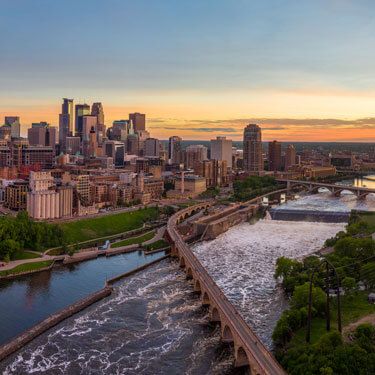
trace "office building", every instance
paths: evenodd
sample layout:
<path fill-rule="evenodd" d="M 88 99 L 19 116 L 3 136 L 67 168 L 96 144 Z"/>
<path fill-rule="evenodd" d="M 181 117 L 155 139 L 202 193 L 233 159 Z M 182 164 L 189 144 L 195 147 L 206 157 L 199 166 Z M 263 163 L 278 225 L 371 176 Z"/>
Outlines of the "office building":
<path fill-rule="evenodd" d="M 59 141 L 61 150 L 65 153 L 66 142 L 66 138 L 73 135 L 73 99 L 64 98 L 63 101 L 61 114 L 59 116 Z"/>
<path fill-rule="evenodd" d="M 11 138 L 20 138 L 20 126 L 21 128 L 20 122 L 20 118 L 17 116 L 6 116 L 4 121 L 5 125 L 10 126 L 11 128 Z"/>
<path fill-rule="evenodd" d="M 225 160 L 228 168 L 232 168 L 232 140 L 225 139 L 227 138 L 225 137 L 218 137 L 214 140 L 211 140 L 211 150 L 210 159 L 222 161 Z"/>
<path fill-rule="evenodd" d="M 27 203 L 27 193 L 29 189 L 28 182 L 23 180 L 17 180 L 6 186 L 5 191 L 4 206 L 12 210 L 25 210 Z"/>
<path fill-rule="evenodd" d="M 146 116 L 145 114 L 137 113 L 132 113 L 130 114 L 129 115 L 129 121 L 131 121 L 133 125 L 135 133 L 136 132 L 146 130 Z"/>
<path fill-rule="evenodd" d="M 181 142 L 182 142 L 182 138 L 178 136 L 173 136 L 169 138 L 168 151 L 168 160 L 170 164 L 179 164 L 183 162 L 183 156 Z"/>
<path fill-rule="evenodd" d="M 191 145 L 186 148 L 185 152 L 186 166 L 188 168 L 193 168 L 195 163 L 200 162 L 204 160 L 207 160 L 207 149 L 205 146 L 201 145 Z"/>
<path fill-rule="evenodd" d="M 83 116 L 82 117 L 82 134 L 81 138 L 83 142 L 87 141 L 89 140 L 90 132 L 92 128 L 96 129 L 97 125 L 97 117 L 93 115 L 85 115 Z"/>
<path fill-rule="evenodd" d="M 80 137 L 82 141 L 83 129 L 83 117 L 87 115 L 90 115 L 90 106 L 87 104 L 79 104 L 75 105 L 75 135 Z"/>
<path fill-rule="evenodd" d="M 98 102 L 92 103 L 91 114 L 92 115 L 97 117 L 97 124 L 104 125 L 104 112 L 103 108 L 102 103 Z"/>
<path fill-rule="evenodd" d="M 268 166 L 270 171 L 280 171 L 282 168 L 281 144 L 281 143 L 275 140 L 274 141 L 268 143 Z"/>
<path fill-rule="evenodd" d="M 0 140 L 4 140 L 7 141 L 11 140 L 11 126 L 5 125 L 4 125 L 0 127 Z"/>
<path fill-rule="evenodd" d="M 159 140 L 155 138 L 149 138 L 144 141 L 144 156 L 157 157 L 159 157 L 161 146 L 161 144 Z"/>
<path fill-rule="evenodd" d="M 31 146 L 51 146 L 54 150 L 56 145 L 57 139 L 57 131 L 56 127 L 51 127 L 48 123 L 44 122 L 38 123 L 33 123 L 31 128 L 28 129 L 28 141 Z"/>
<path fill-rule="evenodd" d="M 285 155 L 285 170 L 287 170 L 297 164 L 296 159 L 296 151 L 294 145 L 288 145 L 287 148 Z"/>
<path fill-rule="evenodd" d="M 114 162 L 115 166 L 119 167 L 124 165 L 125 153 L 125 146 L 124 142 L 116 141 L 105 141 L 103 145 L 104 153 L 107 157 L 112 157 Z"/>
<path fill-rule="evenodd" d="M 257 174 L 264 170 L 264 164 L 262 150 L 262 144 L 261 129 L 258 125 L 254 124 L 250 124 L 244 128 L 243 145 L 243 152 L 244 166 L 244 170 L 252 174 Z"/>
<path fill-rule="evenodd" d="M 65 152 L 70 155 L 74 155 L 79 154 L 81 149 L 80 144 L 80 137 L 76 136 L 68 136 L 70 137 L 66 137 L 66 148 Z"/>

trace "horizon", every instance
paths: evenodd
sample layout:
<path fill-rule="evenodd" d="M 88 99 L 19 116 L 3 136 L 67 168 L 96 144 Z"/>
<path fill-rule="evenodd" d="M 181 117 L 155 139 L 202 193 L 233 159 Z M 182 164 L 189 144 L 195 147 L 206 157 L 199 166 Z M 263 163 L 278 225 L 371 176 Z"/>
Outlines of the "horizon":
<path fill-rule="evenodd" d="M 375 76 L 373 70 L 375 35 L 371 1 L 330 1 L 300 2 L 273 0 L 258 2 L 211 0 L 201 2 L 158 0 L 151 3 L 145 0 L 135 2 L 112 0 L 104 3 L 99 0 L 52 2 L 44 0 L 3 1 L 0 17 L 0 30 L 2 38 L 0 117 L 17 114 L 25 127 L 42 120 L 57 126 L 62 97 L 76 98 L 75 103 L 103 102 L 107 126 L 131 112 L 145 113 L 148 119 L 148 127 L 153 137 L 164 139 L 177 134 L 186 139 L 211 139 L 213 134 L 240 140 L 246 123 L 253 122 L 263 126 L 263 139 L 293 142 L 304 141 L 375 142 Z M 17 28 L 8 27 L 9 21 L 17 13 Z"/>

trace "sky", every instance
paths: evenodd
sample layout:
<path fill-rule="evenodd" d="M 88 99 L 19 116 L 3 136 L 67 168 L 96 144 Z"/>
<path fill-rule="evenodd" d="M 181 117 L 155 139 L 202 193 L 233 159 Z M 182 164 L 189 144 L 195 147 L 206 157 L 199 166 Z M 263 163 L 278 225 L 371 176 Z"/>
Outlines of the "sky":
<path fill-rule="evenodd" d="M 63 96 L 75 99 L 75 103 L 102 101 L 108 126 L 116 119 L 127 118 L 129 112 L 146 112 L 151 135 L 163 139 L 177 134 L 186 139 L 207 139 L 224 135 L 234 140 L 241 140 L 244 126 L 251 122 L 262 124 L 263 140 L 298 141 L 346 141 L 375 142 L 375 1 L 369 0 L 108 0 L 0 0 L 0 123 L 4 115 L 19 115 L 25 130 L 32 122 L 45 121 L 57 126 Z"/>

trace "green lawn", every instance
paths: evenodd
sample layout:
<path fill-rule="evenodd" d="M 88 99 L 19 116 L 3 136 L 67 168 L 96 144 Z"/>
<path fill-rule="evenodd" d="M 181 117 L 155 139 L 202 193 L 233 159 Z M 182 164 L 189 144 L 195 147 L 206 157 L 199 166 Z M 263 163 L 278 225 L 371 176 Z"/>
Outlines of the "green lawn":
<path fill-rule="evenodd" d="M 35 270 L 46 267 L 52 264 L 52 261 L 40 261 L 42 262 L 38 262 L 28 263 L 22 264 L 10 270 L 0 271 L 0 276 L 5 276 L 13 274 L 15 274 L 27 271 Z"/>
<path fill-rule="evenodd" d="M 143 223 L 148 221 L 157 219 L 158 215 L 158 209 L 153 207 L 130 212 L 121 213 L 89 219 L 84 219 L 61 224 L 62 229 L 64 230 L 70 243 L 81 242 L 89 240 L 113 235 L 136 229 L 142 227 Z"/>
<path fill-rule="evenodd" d="M 151 231 L 140 236 L 134 237 L 129 238 L 112 244 L 111 247 L 112 248 L 116 248 L 124 246 L 126 246 L 134 244 L 138 244 L 142 243 L 151 239 L 155 236 L 155 231 Z"/>
<path fill-rule="evenodd" d="M 342 296 L 341 300 L 342 322 L 342 327 L 354 322 L 367 315 L 375 313 L 375 305 L 368 303 L 367 298 L 369 292 L 362 291 L 352 297 L 346 296 Z M 326 323 L 325 319 L 313 317 L 312 321 L 311 338 L 311 343 L 318 341 L 321 336 L 326 333 Z M 306 327 L 303 327 L 295 333 L 289 345 L 287 346 L 293 346 L 305 342 L 306 332 Z M 337 298 L 331 300 L 331 329 L 337 329 Z"/>
<path fill-rule="evenodd" d="M 16 254 L 13 260 L 17 260 L 32 259 L 36 258 L 41 257 L 41 256 L 42 255 L 27 251 L 23 251 Z"/>
<path fill-rule="evenodd" d="M 169 243 L 162 239 L 150 244 L 145 246 L 145 250 L 148 251 L 150 251 L 164 248 L 169 246 Z"/>

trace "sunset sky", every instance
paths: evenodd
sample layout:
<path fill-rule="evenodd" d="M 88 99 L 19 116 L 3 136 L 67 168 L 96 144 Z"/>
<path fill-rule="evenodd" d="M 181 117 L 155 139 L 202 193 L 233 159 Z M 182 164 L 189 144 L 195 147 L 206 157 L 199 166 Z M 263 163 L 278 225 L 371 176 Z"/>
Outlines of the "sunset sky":
<path fill-rule="evenodd" d="M 151 135 L 163 139 L 178 134 L 185 139 L 210 139 L 217 135 L 225 135 L 235 140 L 242 139 L 242 128 L 249 122 L 261 123 L 264 140 L 311 141 L 375 141 L 375 0 L 104 0 L 0 0 L 0 123 L 4 115 L 19 115 L 25 129 L 33 122 L 45 120 L 57 126 L 62 97 L 74 98 L 76 103 L 100 101 L 104 104 L 107 127 L 116 119 L 126 118 L 130 111 L 146 112 Z"/>

